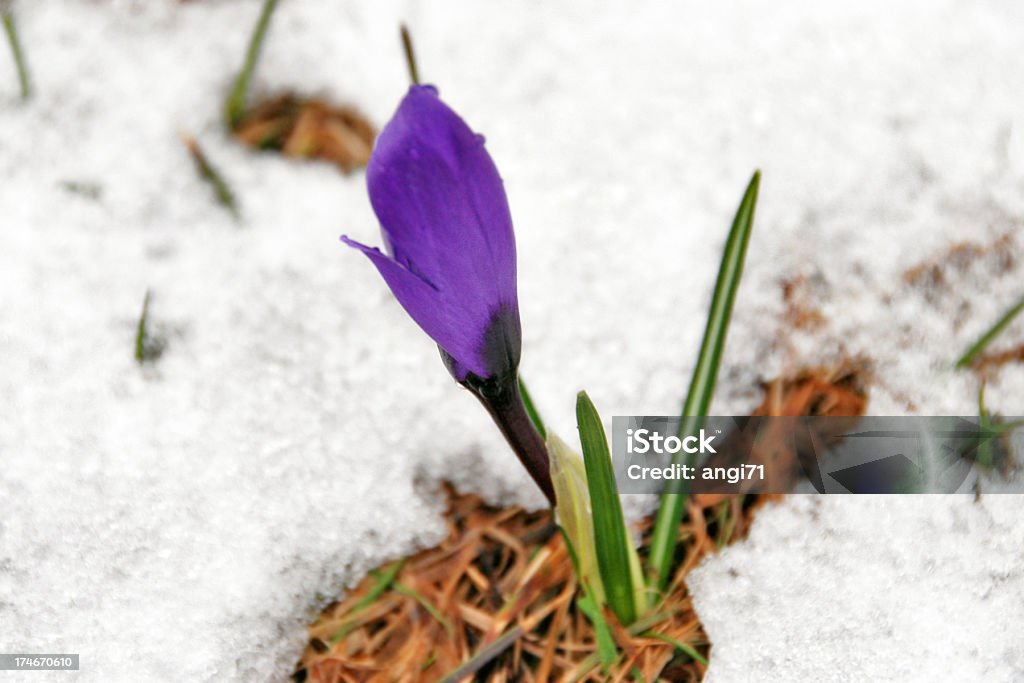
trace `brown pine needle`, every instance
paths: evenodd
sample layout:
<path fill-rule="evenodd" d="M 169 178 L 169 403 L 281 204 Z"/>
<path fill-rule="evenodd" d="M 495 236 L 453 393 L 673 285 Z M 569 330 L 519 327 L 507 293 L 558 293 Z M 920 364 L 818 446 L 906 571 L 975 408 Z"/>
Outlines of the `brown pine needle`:
<path fill-rule="evenodd" d="M 720 545 L 746 536 L 758 507 L 779 496 L 746 496 L 715 500 L 723 516 L 693 499 L 677 537 L 680 555 L 666 593 L 649 613 L 625 628 L 606 615 L 620 654 L 617 664 L 603 674 L 594 628 L 579 606 L 579 591 L 570 556 L 547 511 L 529 513 L 517 507 L 499 509 L 488 506 L 477 496 L 456 493 L 449 485 L 448 535 L 441 544 L 407 559 L 395 576 L 396 583 L 380 593 L 380 573 L 368 577 L 345 598 L 327 608 L 309 629 L 310 642 L 297 665 L 295 680 L 323 683 L 362 681 L 453 682 L 467 680 L 566 683 L 573 681 L 642 680 L 702 681 L 711 647 L 695 613 L 685 583 L 686 576 L 706 555 L 717 552 Z M 862 365 L 851 361 L 830 369 L 811 370 L 769 383 L 760 415 L 853 415 L 862 413 L 866 405 Z M 640 530 L 645 548 L 650 546 L 652 520 L 646 520 Z M 325 651 L 322 645 L 341 629 L 345 635 Z M 394 588 L 414 585 L 417 596 Z M 365 604 L 368 595 L 376 595 L 371 606 Z"/>
<path fill-rule="evenodd" d="M 591 623 L 578 611 L 576 578 L 561 536 L 554 532 L 549 511 L 528 513 L 518 508 L 497 509 L 484 505 L 478 496 L 455 494 L 450 488 L 449 537 L 438 546 L 406 559 L 388 589 L 377 594 L 371 606 L 365 604 L 366 596 L 379 589 L 382 572 L 370 576 L 344 599 L 330 606 L 309 630 L 310 640 L 295 676 L 299 680 L 338 683 L 342 681 L 456 681 L 474 675 L 489 681 L 563 681 L 579 670 L 587 681 L 601 680 Z M 645 629 L 663 629 L 674 638 L 683 639 L 706 657 L 707 647 L 684 589 L 671 596 L 672 605 L 635 626 Z M 644 663 L 677 660 L 673 645 L 641 636 L 632 628 L 618 631 L 624 645 Z M 702 676 L 704 664 L 689 662 L 694 678 Z M 694 538 L 694 530 L 686 529 L 683 538 Z M 714 543 L 707 543 L 701 553 L 714 549 Z M 333 644 L 330 640 L 341 631 L 344 635 Z M 644 654 L 653 648 L 660 656 Z"/>

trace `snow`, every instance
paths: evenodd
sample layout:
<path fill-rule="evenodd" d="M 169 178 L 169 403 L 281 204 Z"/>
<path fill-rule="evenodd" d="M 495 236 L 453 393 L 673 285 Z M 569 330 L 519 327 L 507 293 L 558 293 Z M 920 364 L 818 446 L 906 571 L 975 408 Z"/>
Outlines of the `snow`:
<path fill-rule="evenodd" d="M 305 619 L 369 568 L 437 541 L 443 532 L 437 483 L 446 478 L 499 502 L 543 503 L 474 400 L 448 380 L 434 349 L 402 312 L 366 261 L 337 242 L 340 234 L 378 242 L 362 176 L 243 150 L 223 133 L 220 109 L 259 9 L 259 2 L 37 0 L 14 7 L 36 94 L 22 105 L 8 51 L 0 48 L 0 293 L 0 651 L 81 652 L 80 680 L 277 680 L 300 653 Z M 869 359 L 872 414 L 973 414 L 977 380 L 948 366 L 1021 292 L 1024 136 L 1019 126 L 1022 8 L 1011 0 L 880 3 L 612 3 L 598 12 L 589 4 L 287 1 L 280 4 L 255 81 L 256 94 L 292 89 L 353 102 L 382 125 L 407 86 L 396 26 L 405 19 L 413 30 L 424 76 L 482 134 L 506 181 L 518 234 L 525 377 L 548 420 L 565 437 L 572 436 L 574 393 L 585 387 L 604 416 L 674 413 L 691 369 L 725 230 L 752 169 L 764 172 L 756 226 L 715 407 L 720 415 L 748 411 L 759 399 L 758 382 L 799 367 L 859 356 Z M 710 678 L 920 678 L 934 670 L 969 679 L 1010 680 L 1024 676 L 1020 497 L 794 498 L 763 511 L 749 539 L 706 561 L 691 581 L 697 606 L 715 646 Z M 931 289 L 905 282 L 904 272 L 961 242 L 999 246 L 1003 258 L 979 257 Z M 237 226 L 196 175 L 178 136 L 193 133 L 236 191 L 245 221 Z M 803 275 L 825 325 L 793 334 L 783 320 L 781 281 Z M 153 290 L 152 322 L 166 334 L 169 346 L 157 365 L 140 369 L 132 358 L 134 328 L 146 289 Z M 1024 368 L 1008 365 L 987 389 L 989 407 L 1013 415 L 1024 403 Z M 100 185 L 97 200 L 66 190 L 67 181 Z M 1016 322 L 1000 342 L 1021 341 L 1024 322 Z M 651 502 L 630 499 L 635 514 Z"/>
<path fill-rule="evenodd" d="M 690 574 L 687 581 L 714 646 L 707 681 L 814 680 L 845 681 L 870 680 L 930 681 L 957 678 L 992 681 L 1018 681 L 1024 668 L 1024 650 L 1021 645 L 1024 603 L 1021 599 L 1024 574 L 1020 561 L 1024 535 L 1019 519 L 1019 496 L 993 495 L 976 502 L 969 496 L 863 498 L 849 506 L 846 497 L 793 496 L 785 505 L 773 506 L 759 514 L 749 541 L 729 547 Z M 895 525 L 897 532 L 879 530 Z"/>

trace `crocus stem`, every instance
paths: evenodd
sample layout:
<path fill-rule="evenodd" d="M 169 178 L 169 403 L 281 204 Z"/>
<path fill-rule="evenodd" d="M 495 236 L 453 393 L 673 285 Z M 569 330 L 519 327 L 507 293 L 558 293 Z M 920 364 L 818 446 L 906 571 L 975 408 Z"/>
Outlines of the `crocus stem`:
<path fill-rule="evenodd" d="M 549 461 L 546 445 L 535 427 L 525 407 L 516 377 L 509 381 L 488 381 L 482 384 L 468 383 L 466 385 L 485 407 L 530 475 L 552 505 L 555 506 L 555 496 L 550 474 Z"/>

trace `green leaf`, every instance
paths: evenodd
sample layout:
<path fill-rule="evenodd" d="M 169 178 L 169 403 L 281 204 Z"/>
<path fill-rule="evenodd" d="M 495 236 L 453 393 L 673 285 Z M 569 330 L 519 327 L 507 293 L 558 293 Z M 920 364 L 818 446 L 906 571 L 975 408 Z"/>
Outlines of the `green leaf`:
<path fill-rule="evenodd" d="M 651 613 L 639 619 L 625 630 L 631 635 L 638 635 L 650 629 L 670 616 L 668 613 Z M 593 653 L 582 660 L 577 666 L 578 675 L 570 681 L 575 683 L 585 677 L 590 670 L 599 663 L 599 653 Z"/>
<path fill-rule="evenodd" d="M 978 444 L 975 459 L 975 463 L 982 468 L 991 468 L 994 461 L 994 456 L 991 439 L 984 439 Z M 985 384 L 983 381 L 979 387 L 978 398 L 980 427 L 983 432 L 987 431 L 991 424 L 991 416 L 986 407 L 985 402 Z"/>
<path fill-rule="evenodd" d="M 196 139 L 190 136 L 184 136 L 183 141 L 194 163 L 197 172 L 202 180 L 208 183 L 211 187 L 219 204 L 229 211 L 237 222 L 241 217 L 234 194 L 223 176 L 209 160 Z"/>
<path fill-rule="evenodd" d="M 760 180 L 760 171 L 755 171 L 747 187 L 734 219 L 725 246 L 712 299 L 700 352 L 682 412 L 679 434 L 680 438 L 693 432 L 699 423 L 699 417 L 707 415 L 710 407 L 736 294 L 739 286 L 752 227 Z M 678 532 L 689 488 L 685 481 L 674 481 L 668 485 L 662 496 L 651 541 L 648 565 L 655 588 L 663 591 L 670 577 L 673 566 Z M 694 465 L 696 454 L 687 457 L 687 465 Z"/>
<path fill-rule="evenodd" d="M 547 440 L 547 432 L 542 419 L 539 413 L 536 409 L 531 396 L 527 389 L 526 385 L 521 376 L 518 379 L 520 391 L 524 406 L 531 421 L 543 439 Z"/>
<path fill-rule="evenodd" d="M 619 655 L 610 627 L 605 619 L 599 604 L 593 592 L 585 589 L 582 596 L 578 598 L 577 603 L 580 609 L 593 624 L 595 631 L 595 639 L 597 644 L 599 661 L 603 672 L 607 672 L 609 668 L 617 662 Z"/>
<path fill-rule="evenodd" d="M 331 638 L 332 643 L 337 643 L 355 628 L 360 613 L 367 607 L 372 604 L 385 592 L 390 588 L 403 565 L 406 560 L 402 559 L 393 562 L 384 569 L 371 572 L 371 575 L 378 580 L 364 597 L 359 600 Z"/>
<path fill-rule="evenodd" d="M 393 585 L 394 590 L 400 594 L 415 600 L 437 621 L 442 625 L 450 638 L 455 638 L 454 628 L 451 622 L 443 615 L 439 609 L 424 596 L 408 585 L 395 581 Z"/>
<path fill-rule="evenodd" d="M 151 290 L 147 289 L 145 293 L 141 314 L 137 322 L 134 349 L 134 356 L 136 361 L 141 364 L 145 361 L 147 356 L 146 351 L 148 335 L 148 322 L 149 308 L 151 297 Z"/>
<path fill-rule="evenodd" d="M 594 627 L 599 660 L 604 671 L 618 660 L 618 654 L 615 642 L 600 606 L 601 601 L 595 596 L 595 586 L 600 585 L 600 577 L 596 574 L 590 579 L 582 573 L 579 558 L 574 544 L 563 525 L 559 525 L 559 529 L 567 548 L 568 553 L 581 588 L 581 595 L 577 600 L 577 605 Z"/>
<path fill-rule="evenodd" d="M 955 364 L 955 368 L 960 369 L 967 367 L 977 359 L 985 349 L 1013 320 L 1024 308 L 1024 297 L 1019 302 L 1014 305 L 959 358 Z"/>
<path fill-rule="evenodd" d="M 605 603 L 605 594 L 598 566 L 590 496 L 584 463 L 581 457 L 553 433 L 549 433 L 547 441 L 551 476 L 556 498 L 557 521 L 566 538 L 580 583 L 589 586 L 599 603 Z"/>
<path fill-rule="evenodd" d="M 230 127 L 234 128 L 241 122 L 245 109 L 245 103 L 251 78 L 269 25 L 270 19 L 276 7 L 278 0 L 264 0 L 260 16 L 250 39 L 243 65 L 236 79 L 225 106 L 227 121 Z"/>
<path fill-rule="evenodd" d="M 31 83 L 29 78 L 28 69 L 16 27 L 14 17 L 7 3 L 1 3 L 0 16 L 11 51 L 18 77 L 22 101 L 31 97 Z"/>
<path fill-rule="evenodd" d="M 977 444 L 968 443 L 960 457 L 967 457 L 970 453 L 972 446 L 977 448 L 973 456 L 975 465 L 984 469 L 991 469 L 995 463 L 995 454 L 993 441 L 1000 436 L 1024 426 L 1024 421 L 1000 422 L 998 417 L 994 418 L 991 412 L 987 409 L 985 401 L 985 386 L 984 382 L 980 385 L 978 396 L 980 430 Z"/>
<path fill-rule="evenodd" d="M 637 616 L 630 554 L 636 552 L 630 542 L 627 532 L 612 468 L 611 458 L 604 430 L 596 409 L 585 392 L 579 392 L 576 411 L 591 503 L 595 545 L 598 564 L 607 602 L 622 624 L 627 625 L 633 622 Z"/>
<path fill-rule="evenodd" d="M 353 613 L 360 611 L 374 602 L 391 586 L 405 562 L 404 558 L 391 563 L 386 567 L 381 570 L 371 572 L 371 575 L 378 580 L 367 594 L 359 600 L 352 610 Z"/>
<path fill-rule="evenodd" d="M 671 637 L 654 631 L 649 631 L 639 634 L 643 637 L 660 640 L 673 646 L 695 661 L 697 661 L 707 666 L 709 661 L 701 655 L 694 648 Z"/>

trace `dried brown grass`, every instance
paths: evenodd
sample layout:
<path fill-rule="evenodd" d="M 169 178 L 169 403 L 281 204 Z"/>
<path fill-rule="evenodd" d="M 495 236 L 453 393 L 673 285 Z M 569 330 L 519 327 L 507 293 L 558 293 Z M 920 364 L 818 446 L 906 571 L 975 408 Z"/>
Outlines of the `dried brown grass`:
<path fill-rule="evenodd" d="M 326 160 L 336 165 L 346 174 L 368 163 L 376 134 L 374 127 L 359 111 L 348 105 L 337 106 L 317 98 L 304 98 L 288 93 L 262 101 L 249 108 L 233 131 L 235 137 L 248 146 L 258 149 L 278 151 L 288 157 Z"/>
<path fill-rule="evenodd" d="M 564 541 L 556 529 L 550 511 L 527 512 L 518 507 L 498 508 L 486 505 L 478 496 L 447 489 L 449 504 L 447 515 L 448 537 L 439 546 L 420 552 L 404 562 L 388 589 L 367 605 L 364 599 L 372 593 L 382 574 L 367 577 L 345 599 L 328 607 L 309 629 L 310 640 L 300 662 L 296 680 L 338 683 L 345 681 L 439 681 L 497 643 L 505 646 L 488 658 L 479 658 L 472 670 L 453 680 L 524 681 L 530 682 L 632 680 L 634 668 L 647 680 L 701 680 L 704 666 L 680 654 L 672 644 L 644 635 L 651 630 L 692 647 L 706 657 L 709 648 L 682 580 L 701 557 L 717 547 L 705 516 L 694 507 L 691 520 L 679 528 L 685 554 L 665 600 L 655 610 L 642 631 L 620 627 L 610 613 L 606 614 L 623 657 L 614 672 L 602 673 L 596 658 L 597 647 L 592 626 L 576 605 L 577 583 Z M 746 521 L 735 529 L 739 534 L 747 526 Z"/>
<path fill-rule="evenodd" d="M 846 417 L 854 418 L 864 414 L 867 404 L 865 385 L 866 362 L 857 360 L 844 360 L 833 366 L 803 370 L 791 376 L 774 380 L 765 385 L 765 397 L 760 406 L 752 412 L 752 416 L 817 416 L 837 418 Z M 775 437 L 770 433 L 759 436 L 757 444 L 723 448 L 707 464 L 713 467 L 727 467 L 740 464 L 729 459 L 741 455 L 743 464 L 764 465 L 765 480 L 759 483 L 765 490 L 778 491 L 789 490 L 794 483 L 803 477 L 804 467 L 800 460 L 814 449 L 804 449 L 783 435 L 786 427 L 780 424 L 772 427 L 779 430 Z M 733 494 L 702 492 L 698 489 L 693 498 L 700 507 L 708 507 L 729 499 Z M 844 420 L 837 419 L 824 423 L 826 429 L 842 431 L 846 424 Z M 830 442 L 837 434 L 819 432 L 816 436 L 824 443 Z M 743 434 L 734 434 L 729 438 L 745 438 Z"/>
<path fill-rule="evenodd" d="M 547 683 L 577 681 L 700 681 L 706 666 L 652 633 L 688 646 L 706 660 L 711 650 L 686 588 L 685 577 L 705 555 L 747 533 L 757 508 L 775 496 L 744 496 L 690 501 L 687 518 L 680 527 L 677 570 L 662 600 L 641 623 L 625 629 L 606 612 L 621 658 L 608 672 L 599 667 L 594 629 L 577 605 L 577 583 L 566 547 L 549 511 L 529 512 L 517 507 L 495 508 L 471 494 L 460 494 L 446 486 L 449 504 L 446 518 L 448 536 L 440 545 L 372 573 L 342 600 L 328 606 L 309 628 L 309 641 L 293 675 L 294 680 L 320 683 L 469 681 Z M 846 363 L 834 368 L 809 371 L 770 383 L 758 415 L 860 415 L 866 406 L 859 364 Z M 650 520 L 641 527 L 643 555 L 649 545 Z"/>

